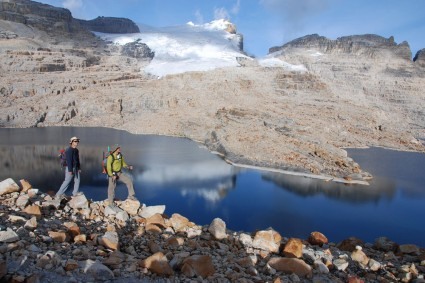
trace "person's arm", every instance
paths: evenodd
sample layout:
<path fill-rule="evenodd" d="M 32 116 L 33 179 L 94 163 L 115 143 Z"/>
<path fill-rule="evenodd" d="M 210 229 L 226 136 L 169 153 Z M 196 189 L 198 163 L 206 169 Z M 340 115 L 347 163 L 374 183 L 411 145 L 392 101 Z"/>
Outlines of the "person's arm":
<path fill-rule="evenodd" d="M 127 164 L 125 161 L 124 157 L 122 157 L 122 166 L 125 168 L 127 168 L 131 170 L 133 169 L 133 166 Z"/>

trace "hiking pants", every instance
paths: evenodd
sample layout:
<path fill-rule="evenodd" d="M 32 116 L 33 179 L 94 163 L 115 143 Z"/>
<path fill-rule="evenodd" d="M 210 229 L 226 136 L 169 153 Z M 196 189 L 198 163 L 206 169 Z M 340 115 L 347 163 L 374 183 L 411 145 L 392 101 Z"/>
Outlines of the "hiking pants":
<path fill-rule="evenodd" d="M 70 171 L 69 173 L 67 169 L 66 166 L 64 170 L 65 172 L 65 178 L 60 188 L 56 194 L 57 198 L 58 197 L 65 194 L 65 192 L 68 188 L 72 180 L 74 180 L 74 188 L 72 193 L 74 196 L 78 193 L 80 182 L 80 174 L 77 170 L 74 174 L 70 174 Z"/>
<path fill-rule="evenodd" d="M 115 194 L 116 182 L 119 181 L 123 182 L 127 187 L 128 191 L 128 197 L 133 196 L 136 194 L 135 193 L 132 180 L 130 176 L 126 174 L 121 172 L 122 173 L 118 173 L 118 179 L 113 180 L 113 178 L 112 177 L 108 177 L 108 199 L 109 205 L 113 205 L 114 203 L 113 201 L 115 197 Z"/>

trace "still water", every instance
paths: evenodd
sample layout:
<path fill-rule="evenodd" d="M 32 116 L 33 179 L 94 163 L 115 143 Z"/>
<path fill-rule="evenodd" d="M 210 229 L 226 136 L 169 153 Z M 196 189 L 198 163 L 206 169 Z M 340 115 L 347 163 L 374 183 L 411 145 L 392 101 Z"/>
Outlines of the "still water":
<path fill-rule="evenodd" d="M 180 213 L 199 225 L 209 224 L 216 217 L 223 219 L 230 230 L 251 232 L 272 227 L 286 237 L 297 237 L 306 239 L 312 231 L 321 231 L 333 242 L 338 242 L 353 235 L 370 243 L 380 236 L 386 236 L 400 244 L 411 243 L 425 247 L 425 204 L 425 154 L 393 151 L 379 148 L 363 149 L 348 149 L 349 154 L 367 171 L 375 176 L 370 186 L 339 184 L 325 181 L 240 168 L 230 165 L 198 144 L 187 139 L 147 135 L 134 135 L 124 131 L 102 128 L 51 127 L 53 128 L 0 129 L 0 152 L 1 156 L 0 181 L 10 177 L 17 181 L 27 179 L 34 187 L 44 191 L 57 191 L 63 180 L 63 174 L 58 157 L 59 149 L 67 147 L 69 138 L 77 135 L 81 140 L 79 147 L 82 166 L 82 177 L 80 190 L 93 200 L 107 200 L 107 179 L 101 172 L 102 153 L 115 144 L 120 144 L 127 163 L 134 166 L 132 174 L 138 199 L 147 205 L 166 205 L 166 214 Z M 128 191 L 124 185 L 118 185 L 116 194 L 117 198 L 125 199 Z M 71 194 L 71 189 L 66 193 Z"/>

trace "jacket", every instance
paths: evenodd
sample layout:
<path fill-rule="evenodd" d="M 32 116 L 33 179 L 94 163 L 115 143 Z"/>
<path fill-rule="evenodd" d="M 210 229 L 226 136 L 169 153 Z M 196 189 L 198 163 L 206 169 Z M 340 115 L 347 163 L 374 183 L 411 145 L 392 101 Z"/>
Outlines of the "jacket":
<path fill-rule="evenodd" d="M 125 161 L 123 155 L 120 153 L 118 157 L 117 153 L 112 153 L 114 154 L 109 155 L 107 159 L 107 164 L 106 169 L 107 167 L 107 172 L 108 176 L 112 177 L 114 175 L 119 172 L 121 172 L 122 168 L 124 168 L 128 167 L 128 166 Z"/>
<path fill-rule="evenodd" d="M 68 172 L 74 172 L 74 173 L 80 170 L 81 169 L 80 165 L 79 152 L 77 148 L 68 147 L 65 152 L 66 160 L 66 161 Z"/>

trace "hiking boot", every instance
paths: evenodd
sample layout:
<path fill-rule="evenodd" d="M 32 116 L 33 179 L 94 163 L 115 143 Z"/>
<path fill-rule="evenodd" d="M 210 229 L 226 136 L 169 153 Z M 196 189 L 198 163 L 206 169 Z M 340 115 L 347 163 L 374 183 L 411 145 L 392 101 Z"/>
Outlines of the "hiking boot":
<path fill-rule="evenodd" d="M 126 199 L 134 201 L 138 201 L 138 199 L 133 195 L 131 196 L 130 196 Z"/>

